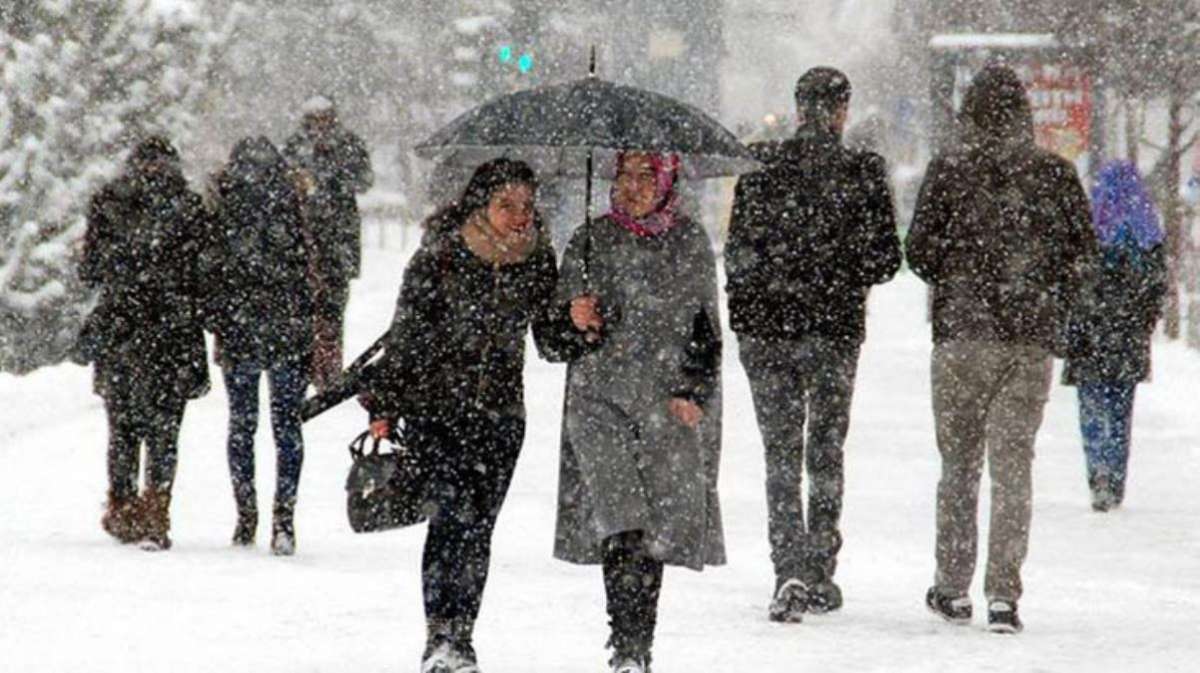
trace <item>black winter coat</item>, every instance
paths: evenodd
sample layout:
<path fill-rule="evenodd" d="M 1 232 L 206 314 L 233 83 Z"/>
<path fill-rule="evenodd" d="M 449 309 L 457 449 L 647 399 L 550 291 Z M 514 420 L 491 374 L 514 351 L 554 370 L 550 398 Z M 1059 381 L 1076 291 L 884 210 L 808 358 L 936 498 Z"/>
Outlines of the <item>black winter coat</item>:
<path fill-rule="evenodd" d="M 1160 245 L 1152 249 L 1131 254 L 1129 250 L 1107 250 L 1094 281 L 1084 292 L 1070 319 L 1068 357 L 1064 371 L 1064 382 L 1071 385 L 1083 382 L 1141 382 L 1150 374 L 1151 334 L 1161 314 L 1162 302 L 1167 289 L 1167 271 L 1164 247 Z"/>
<path fill-rule="evenodd" d="M 934 159 L 927 171 L 905 248 L 910 267 L 933 288 L 933 339 L 936 344 L 956 340 L 973 340 L 1041 346 L 1063 356 L 1066 320 L 1097 258 L 1088 200 L 1072 163 L 1038 147 L 1029 139 L 996 140 L 954 151 Z"/>
<path fill-rule="evenodd" d="M 212 236 L 209 278 L 214 287 L 210 302 L 210 327 L 219 339 L 219 361 L 223 368 L 246 363 L 265 369 L 291 361 L 307 368 L 313 345 L 313 293 L 308 276 L 312 244 L 305 231 L 297 192 L 286 174 L 286 165 L 276 150 L 269 147 L 261 151 L 269 160 L 252 161 L 249 147 L 244 157 L 236 156 L 216 180 L 216 229 Z"/>
<path fill-rule="evenodd" d="M 865 303 L 870 286 L 892 279 L 902 260 L 884 159 L 874 153 L 847 150 L 832 132 L 803 127 L 792 140 L 757 145 L 752 148 L 768 168 L 742 177 L 737 186 L 725 255 L 731 328 L 737 333 L 766 338 L 798 339 L 813 336 L 859 343 L 865 338 Z"/>
<path fill-rule="evenodd" d="M 185 399 L 198 397 L 208 391 L 209 383 L 203 327 L 204 284 L 199 264 L 210 219 L 198 195 L 189 190 L 181 173 L 169 173 L 154 181 L 132 172 L 108 184 L 90 202 L 80 276 L 85 283 L 99 290 L 99 302 L 86 322 L 79 339 L 80 359 L 94 363 L 94 388 L 104 398 L 133 398 L 144 403 L 156 399 Z"/>
<path fill-rule="evenodd" d="M 305 198 L 304 210 L 314 241 L 316 256 L 313 262 L 314 271 L 323 285 L 340 286 L 359 275 L 361 263 L 361 219 L 358 209 L 356 194 L 370 188 L 375 179 L 365 143 L 356 135 L 339 127 L 324 140 L 304 130 L 289 138 L 283 150 L 284 157 L 292 167 L 308 171 L 315 180 L 315 190 Z"/>
<path fill-rule="evenodd" d="M 524 418 L 523 378 L 526 330 L 532 326 L 537 348 L 543 353 L 574 333 L 566 313 L 551 307 L 558 276 L 554 252 L 544 231 L 531 255 L 522 262 L 496 267 L 481 259 L 468 248 L 459 231 L 460 221 L 452 217 L 434 220 L 405 271 L 395 315 L 381 364 L 367 383 L 363 400 L 373 418 L 424 418 L 448 423 L 463 413 L 478 411 L 494 415 Z"/>

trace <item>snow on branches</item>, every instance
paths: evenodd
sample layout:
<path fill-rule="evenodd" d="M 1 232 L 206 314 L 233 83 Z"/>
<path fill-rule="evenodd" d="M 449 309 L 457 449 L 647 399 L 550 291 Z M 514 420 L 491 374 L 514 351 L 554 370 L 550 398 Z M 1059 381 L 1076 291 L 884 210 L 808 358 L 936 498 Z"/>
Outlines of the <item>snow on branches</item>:
<path fill-rule="evenodd" d="M 0 16 L 0 195 L 0 371 L 22 373 L 63 359 L 93 301 L 76 279 L 75 270 L 88 199 L 95 190 L 118 172 L 126 149 L 142 134 L 161 133 L 183 144 L 196 123 L 194 113 L 202 99 L 211 64 L 224 35 L 191 0 L 57 0 L 52 2 L 20 3 Z"/>

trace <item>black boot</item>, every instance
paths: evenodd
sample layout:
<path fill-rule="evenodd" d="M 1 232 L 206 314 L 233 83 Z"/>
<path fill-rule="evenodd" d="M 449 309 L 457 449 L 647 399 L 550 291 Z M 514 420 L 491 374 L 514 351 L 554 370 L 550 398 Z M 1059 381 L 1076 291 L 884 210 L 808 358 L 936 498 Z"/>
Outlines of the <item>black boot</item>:
<path fill-rule="evenodd" d="M 427 622 L 427 643 L 422 660 L 421 673 L 479 673 L 472 642 L 473 638 L 473 623 L 463 619 L 445 619 L 429 618 Z"/>
<path fill-rule="evenodd" d="M 258 517 L 256 492 L 252 483 L 234 483 L 235 500 L 237 511 L 237 520 L 232 539 L 233 546 L 252 546 L 255 542 Z"/>
<path fill-rule="evenodd" d="M 290 556 L 294 554 L 296 545 L 293 521 L 294 509 L 294 501 L 286 503 L 275 503 L 273 517 L 271 549 L 273 554 L 279 556 Z"/>
<path fill-rule="evenodd" d="M 657 605 L 662 581 L 662 563 L 647 556 L 643 550 L 641 531 L 634 533 L 624 533 L 609 538 L 606 542 L 604 562 L 604 576 L 611 631 L 609 646 L 615 651 L 609 662 L 613 671 L 624 673 L 648 673 L 657 615 Z"/>
<path fill-rule="evenodd" d="M 243 509 L 239 508 L 235 529 L 232 539 L 233 546 L 252 546 L 255 544 L 256 532 L 258 521 L 258 514 L 256 509 L 252 508 Z"/>

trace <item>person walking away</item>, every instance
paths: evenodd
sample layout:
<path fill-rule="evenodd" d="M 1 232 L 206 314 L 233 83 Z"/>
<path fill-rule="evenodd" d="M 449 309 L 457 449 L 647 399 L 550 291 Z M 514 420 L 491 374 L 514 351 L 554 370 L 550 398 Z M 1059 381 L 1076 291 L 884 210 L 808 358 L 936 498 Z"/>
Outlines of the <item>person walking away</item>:
<path fill-rule="evenodd" d="M 988 625 L 995 632 L 1014 633 L 1023 627 L 1016 610 L 1023 591 L 1020 572 L 1027 553 L 1032 506 L 1032 466 L 1035 438 L 1041 423 L 1052 377 L 1052 354 L 1063 355 L 1066 323 L 1097 256 L 1086 195 L 1072 163 L 1035 146 L 1031 107 L 1024 87 L 1011 67 L 992 64 L 976 75 L 968 89 L 958 115 L 960 137 L 957 146 L 931 160 L 905 247 L 910 266 L 932 289 L 933 350 L 931 372 L 936 440 L 943 464 L 937 491 L 936 575 L 926 597 L 927 607 L 950 622 L 968 623 L 973 610 L 968 592 L 976 562 L 978 488 L 986 456 L 991 478 L 991 512 L 984 589 L 988 602 Z"/>
<path fill-rule="evenodd" d="M 1118 160 L 1102 167 L 1092 193 L 1093 222 L 1101 256 L 1098 271 L 1071 319 L 1064 383 L 1077 386 L 1081 429 L 1092 508 L 1102 513 L 1123 503 L 1128 471 L 1134 395 L 1138 383 L 1149 379 L 1151 360 L 1151 335 L 1161 313 L 1163 299 L 1168 287 L 1163 228 L 1147 190 L 1133 163 Z"/>
<path fill-rule="evenodd" d="M 416 452 L 426 476 L 429 522 L 422 558 L 422 586 L 427 629 L 421 673 L 479 673 L 472 637 L 489 571 L 492 535 L 518 460 L 525 433 L 524 385 L 525 335 L 531 325 L 538 350 L 544 353 L 570 329 L 565 312 L 556 318 L 549 311 L 558 276 L 553 249 L 534 206 L 538 180 L 526 164 L 498 158 L 477 168 L 459 199 L 428 218 L 424 239 L 406 268 L 391 330 L 379 365 L 367 383 L 362 400 L 370 414 L 372 435 L 385 438 L 402 422 L 405 445 Z"/>
<path fill-rule="evenodd" d="M 224 376 L 230 409 L 227 451 L 237 515 L 232 542 L 238 546 L 251 546 L 255 542 L 258 518 L 255 478 L 254 438 L 259 418 L 259 382 L 265 373 L 270 387 L 270 413 L 276 449 L 276 485 L 273 508 L 271 550 L 276 555 L 293 555 L 296 543 L 294 517 L 304 452 L 300 410 L 308 380 L 313 338 L 312 311 L 314 300 L 308 277 L 313 245 L 303 226 L 298 197 L 282 155 L 266 137 L 240 139 L 234 146 L 229 161 L 216 179 L 216 211 L 220 234 L 214 242 L 212 279 L 220 289 L 214 294 L 211 325 L 218 342 L 218 360 Z"/>
<path fill-rule="evenodd" d="M 843 592 L 833 579 L 843 538 L 839 526 L 844 488 L 844 450 L 860 348 L 865 338 L 865 308 L 870 287 L 890 280 L 901 265 L 901 253 L 885 162 L 878 154 L 848 150 L 841 141 L 851 95 L 850 80 L 834 68 L 820 67 L 805 72 L 794 88 L 800 128 L 793 139 L 751 146 L 767 168 L 740 178 L 736 190 L 725 257 L 731 326 L 738 336 L 740 360 L 749 378 L 758 424 L 765 445 L 769 535 L 776 584 L 768 615 L 775 622 L 801 622 L 805 612 L 825 613 L 841 608 Z M 807 466 L 808 505 L 805 511 L 802 486 Z"/>
<path fill-rule="evenodd" d="M 620 155 L 608 214 L 576 231 L 564 254 L 556 304 L 570 312 L 573 347 L 558 353 L 571 361 L 568 367 L 554 556 L 567 562 L 602 565 L 613 652 L 609 663 L 614 673 L 645 673 L 649 668 L 665 564 L 698 570 L 726 562 L 717 490 L 720 451 L 720 328 L 714 253 L 704 228 L 679 211 L 676 187 L 680 169 L 678 156 L 628 152 Z"/>
<path fill-rule="evenodd" d="M 102 528 L 122 543 L 142 542 L 147 549 L 164 550 L 171 548 L 169 507 L 176 474 L 179 433 L 187 401 L 202 396 L 209 388 L 202 314 L 203 287 L 197 264 L 209 224 L 200 196 L 189 190 L 181 169 L 178 152 L 165 137 L 153 136 L 140 142 L 128 158 L 124 174 L 103 187 L 90 201 L 80 274 L 83 281 L 100 292 L 97 306 L 87 320 L 79 340 L 80 360 L 94 363 L 94 391 L 103 398 L 108 422 L 108 498 Z M 145 484 L 139 497 L 138 487 L 142 443 L 146 446 Z"/>
<path fill-rule="evenodd" d="M 312 266 L 312 281 L 316 290 L 316 342 L 313 360 L 313 380 L 317 390 L 323 390 L 340 375 L 343 362 L 344 317 L 348 301 L 350 280 L 359 276 L 361 261 L 361 220 L 355 195 L 372 187 L 374 176 L 368 152 L 363 141 L 340 124 L 334 104 L 326 97 L 316 96 L 303 105 L 302 129 L 286 141 L 283 153 L 302 188 L 303 212 L 314 239 L 316 253 Z"/>

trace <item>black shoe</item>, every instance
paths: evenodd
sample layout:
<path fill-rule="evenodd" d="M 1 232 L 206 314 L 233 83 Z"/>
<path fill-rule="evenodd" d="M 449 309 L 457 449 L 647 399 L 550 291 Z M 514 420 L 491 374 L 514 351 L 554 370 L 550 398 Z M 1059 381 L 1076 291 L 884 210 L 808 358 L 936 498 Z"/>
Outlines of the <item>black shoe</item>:
<path fill-rule="evenodd" d="M 796 578 L 790 578 L 779 585 L 769 607 L 769 619 L 774 622 L 789 623 L 799 623 L 803 621 L 803 614 L 808 610 L 809 591 L 805 584 Z"/>
<path fill-rule="evenodd" d="M 1018 615 L 1016 603 L 1003 600 L 994 600 L 989 603 L 988 614 L 988 630 L 994 633 L 1007 634 L 1015 634 L 1023 631 L 1023 625 Z"/>
<path fill-rule="evenodd" d="M 825 581 L 816 583 L 808 590 L 807 605 L 808 612 L 819 614 L 836 611 L 842 607 L 843 603 L 842 591 L 833 581 Z"/>
<path fill-rule="evenodd" d="M 938 615 L 948 622 L 955 624 L 969 624 L 972 617 L 972 604 L 970 599 L 967 595 L 949 596 L 938 591 L 937 587 L 931 587 L 927 592 L 925 602 L 930 611 Z"/>

